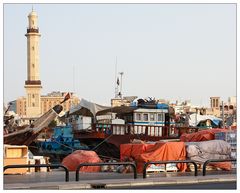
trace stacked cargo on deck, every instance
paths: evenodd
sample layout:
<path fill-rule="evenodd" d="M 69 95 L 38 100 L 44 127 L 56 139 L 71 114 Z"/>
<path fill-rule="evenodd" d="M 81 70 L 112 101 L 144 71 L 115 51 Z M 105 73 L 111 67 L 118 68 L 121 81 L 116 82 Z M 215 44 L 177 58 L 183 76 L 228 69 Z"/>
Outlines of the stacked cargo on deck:
<path fill-rule="evenodd" d="M 190 142 L 186 142 L 187 159 L 194 161 L 199 164 L 199 169 L 201 169 L 203 163 L 208 160 L 215 159 L 219 160 L 224 159 L 230 159 L 231 157 L 231 149 L 230 145 L 226 142 L 222 140 L 208 140 L 210 141 Z M 219 168 L 225 170 L 231 170 L 231 163 L 229 162 L 219 162 L 215 163 L 212 163 L 208 164 L 210 165 L 214 168 Z"/>
<path fill-rule="evenodd" d="M 219 159 L 230 158 L 236 159 L 236 155 L 237 143 L 236 145 L 237 134 L 236 130 L 218 129 L 219 128 L 215 129 L 203 130 L 195 133 L 189 134 L 183 134 L 180 138 L 181 141 L 188 142 L 193 145 L 193 142 L 197 142 L 201 144 L 200 142 L 205 143 L 208 141 L 210 142 L 209 144 L 214 141 L 216 146 L 220 147 L 220 146 L 216 144 L 222 141 L 222 146 L 224 143 L 225 147 L 229 146 L 229 150 L 224 149 L 224 152 L 216 154 L 216 155 L 215 159 Z M 216 167 L 222 165 L 223 167 L 224 168 L 219 167 L 222 169 L 227 169 L 236 168 L 236 162 L 232 162 L 232 164 L 229 162 L 222 162 L 224 163 L 219 163 L 215 165 Z M 210 151 L 211 148 L 213 152 L 210 153 L 214 154 L 214 148 L 212 148 L 213 143 L 207 151 Z M 189 157 L 190 160 L 192 156 L 190 154 L 192 153 L 188 153 Z M 228 156 L 223 157 L 224 154 Z M 210 158 L 214 160 L 214 157 Z M 187 148 L 188 152 L 189 148 Z M 197 145 L 197 143 L 194 144 Z"/>
<path fill-rule="evenodd" d="M 121 160 L 125 159 L 126 157 L 130 158 L 130 157 L 134 159 L 136 163 L 137 167 L 137 172 L 142 174 L 144 163 L 150 161 L 158 161 L 179 160 L 186 160 L 186 155 L 185 144 L 182 142 L 157 142 L 155 143 L 137 143 L 121 144 L 120 147 L 120 156 Z M 187 169 L 187 164 L 183 163 L 178 163 L 180 164 L 168 164 L 165 166 L 157 164 L 158 165 L 151 165 L 150 164 L 146 171 L 175 171 L 179 170 L 183 172 Z"/>
<path fill-rule="evenodd" d="M 138 143 L 120 144 L 120 156 L 122 160 L 127 157 L 131 157 L 135 160 L 137 167 L 137 172 L 140 173 L 142 172 L 144 162 L 153 161 L 185 160 L 192 160 L 199 164 L 198 165 L 199 169 L 201 169 L 204 162 L 211 159 L 225 159 L 236 158 L 236 130 L 234 131 L 223 129 L 215 129 L 203 130 L 195 133 L 187 134 L 183 134 L 180 138 L 181 142 L 161 142 L 161 141 L 153 143 L 144 142 L 142 141 Z M 230 170 L 236 166 L 236 162 L 230 163 L 232 162 L 217 162 L 208 164 L 207 169 L 215 169 Z M 147 171 L 172 171 L 161 165 L 150 165 Z M 177 167 L 175 167 L 174 171 L 178 170 L 184 172 L 186 169 L 187 164 L 172 164 Z M 192 164 L 188 164 L 189 169 L 191 170 Z"/>

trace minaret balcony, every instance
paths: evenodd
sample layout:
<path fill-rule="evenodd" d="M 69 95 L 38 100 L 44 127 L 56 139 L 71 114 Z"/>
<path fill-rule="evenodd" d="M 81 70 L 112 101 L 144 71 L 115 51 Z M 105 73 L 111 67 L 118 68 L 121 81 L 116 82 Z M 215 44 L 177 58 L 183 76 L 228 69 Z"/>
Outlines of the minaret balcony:
<path fill-rule="evenodd" d="M 27 28 L 27 33 L 39 33 L 39 28 Z"/>
<path fill-rule="evenodd" d="M 26 80 L 25 83 L 25 85 L 41 85 L 41 81 L 39 80 Z"/>

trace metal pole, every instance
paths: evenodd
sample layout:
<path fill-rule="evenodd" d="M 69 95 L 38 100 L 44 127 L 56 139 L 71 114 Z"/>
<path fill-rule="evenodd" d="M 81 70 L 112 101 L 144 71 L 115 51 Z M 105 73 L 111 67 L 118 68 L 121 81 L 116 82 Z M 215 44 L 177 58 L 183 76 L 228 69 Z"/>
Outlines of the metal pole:
<path fill-rule="evenodd" d="M 224 105 L 222 100 L 222 116 L 223 124 L 223 128 L 225 128 L 224 115 Z"/>
<path fill-rule="evenodd" d="M 119 97 L 118 96 L 118 89 L 117 78 L 118 80 L 117 75 L 117 55 L 116 57 L 115 70 L 115 79 L 114 83 L 115 91 L 115 98 Z"/>
<path fill-rule="evenodd" d="M 197 128 L 197 114 L 198 110 L 197 112 L 198 109 L 196 107 L 196 111 L 195 122 Z"/>
<path fill-rule="evenodd" d="M 124 73 L 122 72 L 120 72 L 121 78 L 121 85 L 120 89 L 121 97 L 121 102 L 123 105 L 123 101 L 122 88 L 122 77 Z"/>

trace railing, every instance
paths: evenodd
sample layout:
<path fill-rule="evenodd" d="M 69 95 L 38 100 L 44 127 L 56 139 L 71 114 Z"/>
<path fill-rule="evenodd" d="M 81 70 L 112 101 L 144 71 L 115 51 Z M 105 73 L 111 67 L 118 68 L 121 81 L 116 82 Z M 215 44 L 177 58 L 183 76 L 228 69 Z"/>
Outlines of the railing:
<path fill-rule="evenodd" d="M 33 32 L 34 33 L 38 33 L 39 32 L 39 28 L 27 28 L 27 33 Z"/>
<path fill-rule="evenodd" d="M 197 164 L 193 161 L 189 160 L 174 160 L 176 161 L 172 160 L 174 161 L 153 161 L 147 162 L 144 164 L 143 171 L 143 178 L 146 178 L 146 173 L 148 172 L 146 172 L 148 165 L 153 164 L 160 164 L 175 163 L 192 163 L 194 166 L 194 175 L 197 176 L 198 174 L 197 168 Z"/>
<path fill-rule="evenodd" d="M 211 162 L 232 162 L 237 160 L 235 159 L 223 159 L 219 160 L 215 159 L 210 159 L 212 160 L 208 160 L 204 162 L 203 167 L 203 176 L 207 175 L 206 174 L 206 166 Z"/>
<path fill-rule="evenodd" d="M 76 181 L 79 181 L 79 172 L 81 167 L 86 166 L 97 166 L 112 165 L 129 165 L 133 168 L 134 174 L 134 179 L 138 178 L 137 177 L 136 165 L 134 163 L 130 162 L 109 162 L 111 163 L 107 162 L 108 163 L 103 162 L 105 163 L 83 163 L 79 165 L 78 166 L 76 170 Z"/>
<path fill-rule="evenodd" d="M 143 125 L 123 124 L 103 124 L 97 123 L 99 124 L 93 124 L 92 130 L 96 132 L 108 135 L 112 134 L 115 135 L 141 135 L 146 137 L 150 137 L 171 138 L 179 138 L 182 133 L 186 132 L 190 133 L 198 131 L 198 128 L 194 128 L 180 127 L 172 126 L 152 125 Z"/>
<path fill-rule="evenodd" d="M 62 167 L 65 171 L 65 181 L 68 182 L 69 180 L 69 172 L 68 168 L 60 164 L 40 164 L 34 165 L 24 164 L 22 165 L 8 165 L 4 166 L 4 171 L 10 168 L 32 168 L 45 167 L 49 168 L 58 167 Z"/>

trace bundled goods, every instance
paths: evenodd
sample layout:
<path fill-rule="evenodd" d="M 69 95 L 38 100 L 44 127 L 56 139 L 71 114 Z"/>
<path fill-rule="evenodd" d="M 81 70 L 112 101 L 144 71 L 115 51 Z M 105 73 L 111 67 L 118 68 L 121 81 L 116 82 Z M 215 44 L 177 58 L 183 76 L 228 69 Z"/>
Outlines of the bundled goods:
<path fill-rule="evenodd" d="M 102 161 L 94 151 L 77 150 L 63 159 L 62 164 L 63 165 L 69 169 L 69 171 L 76 171 L 77 167 L 82 163 L 97 163 L 102 162 Z M 99 172 L 101 171 L 101 167 L 99 166 L 84 166 L 80 168 L 80 172 Z"/>
<path fill-rule="evenodd" d="M 222 140 L 210 140 L 212 141 L 192 142 L 184 143 L 186 144 L 187 158 L 194 161 L 198 162 L 201 164 L 202 164 L 206 161 L 212 159 L 229 159 L 231 156 L 231 146 L 226 142 Z M 212 163 L 208 164 L 224 170 L 231 170 L 231 163 L 229 162 L 218 162 L 216 163 Z"/>

